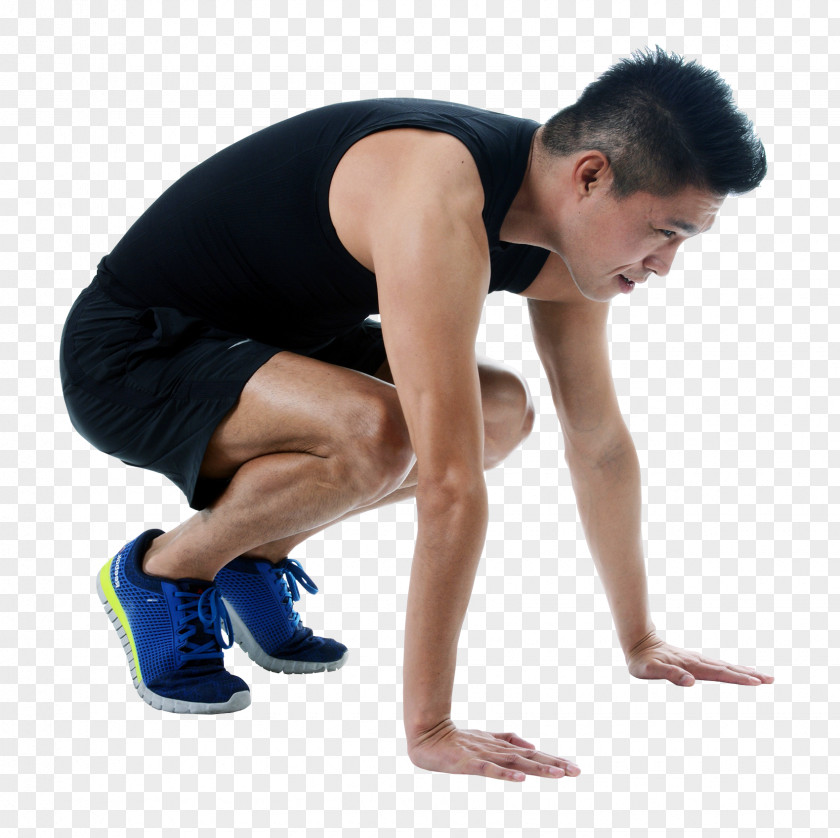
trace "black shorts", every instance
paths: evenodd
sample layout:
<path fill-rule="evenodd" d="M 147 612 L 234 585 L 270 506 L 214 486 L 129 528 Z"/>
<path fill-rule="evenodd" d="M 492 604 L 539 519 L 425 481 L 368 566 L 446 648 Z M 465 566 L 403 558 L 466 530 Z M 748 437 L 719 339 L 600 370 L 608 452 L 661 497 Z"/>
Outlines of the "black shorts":
<path fill-rule="evenodd" d="M 156 471 L 166 476 L 184 492 L 192 509 L 203 509 L 219 496 L 229 481 L 200 478 L 199 472 L 207 444 L 220 421 L 235 404 L 248 380 L 269 358 L 288 347 L 269 345 L 214 328 L 204 321 L 172 308 L 132 308 L 113 301 L 95 279 L 73 304 L 64 327 L 60 352 L 60 371 L 65 400 L 72 425 L 96 448 L 128 464 Z M 313 358 L 373 375 L 386 359 L 380 324 L 370 319 L 316 351 L 303 352 Z"/>

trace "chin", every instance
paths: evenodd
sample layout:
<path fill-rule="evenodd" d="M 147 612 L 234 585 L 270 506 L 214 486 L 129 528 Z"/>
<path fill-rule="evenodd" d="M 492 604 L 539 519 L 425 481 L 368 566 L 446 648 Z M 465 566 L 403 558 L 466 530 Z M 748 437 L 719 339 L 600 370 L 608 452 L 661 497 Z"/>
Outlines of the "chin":
<path fill-rule="evenodd" d="M 593 299 L 590 291 L 585 283 L 581 283 L 575 275 L 570 271 L 570 275 L 572 279 L 575 286 L 581 295 L 587 299 Z"/>
<path fill-rule="evenodd" d="M 611 300 L 617 295 L 614 288 L 610 287 L 606 287 L 599 283 L 596 278 L 590 281 L 576 277 L 573 271 L 569 268 L 569 273 L 575 286 L 583 297 L 589 300 L 597 302 L 603 302 Z"/>
<path fill-rule="evenodd" d="M 582 296 L 589 300 L 597 302 L 603 302 L 611 300 L 618 294 L 614 291 L 598 286 L 590 288 L 575 281 L 575 284 Z"/>

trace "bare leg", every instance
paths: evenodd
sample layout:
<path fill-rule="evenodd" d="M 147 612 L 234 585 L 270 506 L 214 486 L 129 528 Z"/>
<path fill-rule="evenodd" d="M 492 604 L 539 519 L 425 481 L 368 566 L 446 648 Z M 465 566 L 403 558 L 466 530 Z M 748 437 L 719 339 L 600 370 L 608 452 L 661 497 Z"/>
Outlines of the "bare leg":
<path fill-rule="evenodd" d="M 404 500 L 414 499 L 416 491 L 416 464 L 401 487 L 392 493 L 370 504 L 349 511 L 335 520 L 329 522 L 305 532 L 301 532 L 280 540 L 264 544 L 243 554 L 248 557 L 265 559 L 276 562 L 288 556 L 293 549 L 312 536 L 335 524 L 369 511 Z"/>
<path fill-rule="evenodd" d="M 145 572 L 173 578 L 191 577 L 210 579 L 235 556 L 246 554 L 276 560 L 287 556 L 292 548 L 329 525 L 368 510 L 415 496 L 416 466 L 395 389 L 388 382 L 387 362 L 379 372 L 382 380 L 283 352 L 259 370 L 247 385 L 239 404 L 219 427 L 209 447 L 203 470 L 209 476 L 233 476 L 229 487 L 214 504 L 155 540 L 144 558 Z M 525 382 L 498 363 L 479 364 L 485 415 L 485 469 L 500 462 L 531 432 L 533 409 Z M 278 453 L 253 454 L 268 446 Z M 283 428 L 283 441 L 270 439 Z M 282 451 L 290 444 L 299 450 Z"/>
<path fill-rule="evenodd" d="M 393 386 L 366 375 L 284 351 L 273 357 L 250 378 L 238 402 L 217 428 L 207 448 L 202 467 L 204 477 L 230 477 L 231 483 L 215 502 L 174 529 L 155 539 L 143 559 L 145 572 L 172 578 L 194 577 L 209 580 L 233 558 L 263 544 L 326 525 L 347 512 L 390 494 L 402 484 L 414 461 L 406 427 Z"/>
<path fill-rule="evenodd" d="M 533 409 L 528 399 L 524 404 L 515 401 L 516 384 L 506 370 L 502 374 L 500 365 L 486 359 L 478 366 L 482 390 L 483 411 L 485 418 L 485 470 L 489 470 L 502 462 L 521 442 L 530 433 L 533 423 Z M 275 563 L 288 556 L 293 549 L 312 536 L 335 524 L 371 510 L 415 497 L 417 481 L 417 467 L 416 462 L 402 485 L 394 492 L 372 503 L 348 511 L 336 520 L 304 532 L 300 532 L 283 539 L 262 545 L 243 554 L 248 557 L 266 559 Z M 387 360 L 376 373 L 377 378 L 389 383 L 394 383 Z M 517 424 L 518 415 L 524 408 L 524 415 L 521 427 Z"/>
<path fill-rule="evenodd" d="M 337 466 L 327 458 L 316 458 L 311 455 L 282 453 L 257 458 L 241 466 L 221 498 L 174 529 L 155 539 L 145 556 L 144 569 L 147 573 L 174 578 L 188 577 L 210 579 L 231 559 L 269 541 L 328 525 L 359 501 L 359 494 L 342 480 Z"/>

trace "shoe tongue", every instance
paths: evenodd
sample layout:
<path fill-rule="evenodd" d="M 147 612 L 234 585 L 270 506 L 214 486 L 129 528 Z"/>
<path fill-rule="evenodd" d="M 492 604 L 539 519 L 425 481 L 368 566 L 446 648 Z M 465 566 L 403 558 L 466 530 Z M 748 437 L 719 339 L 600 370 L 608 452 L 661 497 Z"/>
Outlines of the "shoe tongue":
<path fill-rule="evenodd" d="M 213 581 L 188 578 L 184 579 L 173 580 L 173 582 L 180 591 L 192 593 L 200 596 L 206 590 L 214 585 Z"/>

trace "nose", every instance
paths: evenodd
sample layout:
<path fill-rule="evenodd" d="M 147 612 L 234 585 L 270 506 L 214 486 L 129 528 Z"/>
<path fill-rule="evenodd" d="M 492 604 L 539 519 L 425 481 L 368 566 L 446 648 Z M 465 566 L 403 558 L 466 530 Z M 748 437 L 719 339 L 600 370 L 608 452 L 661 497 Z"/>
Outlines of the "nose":
<path fill-rule="evenodd" d="M 646 271 L 654 273 L 660 277 L 666 276 L 670 271 L 678 249 L 674 247 L 668 250 L 661 250 L 649 256 L 644 263 L 644 267 Z"/>

